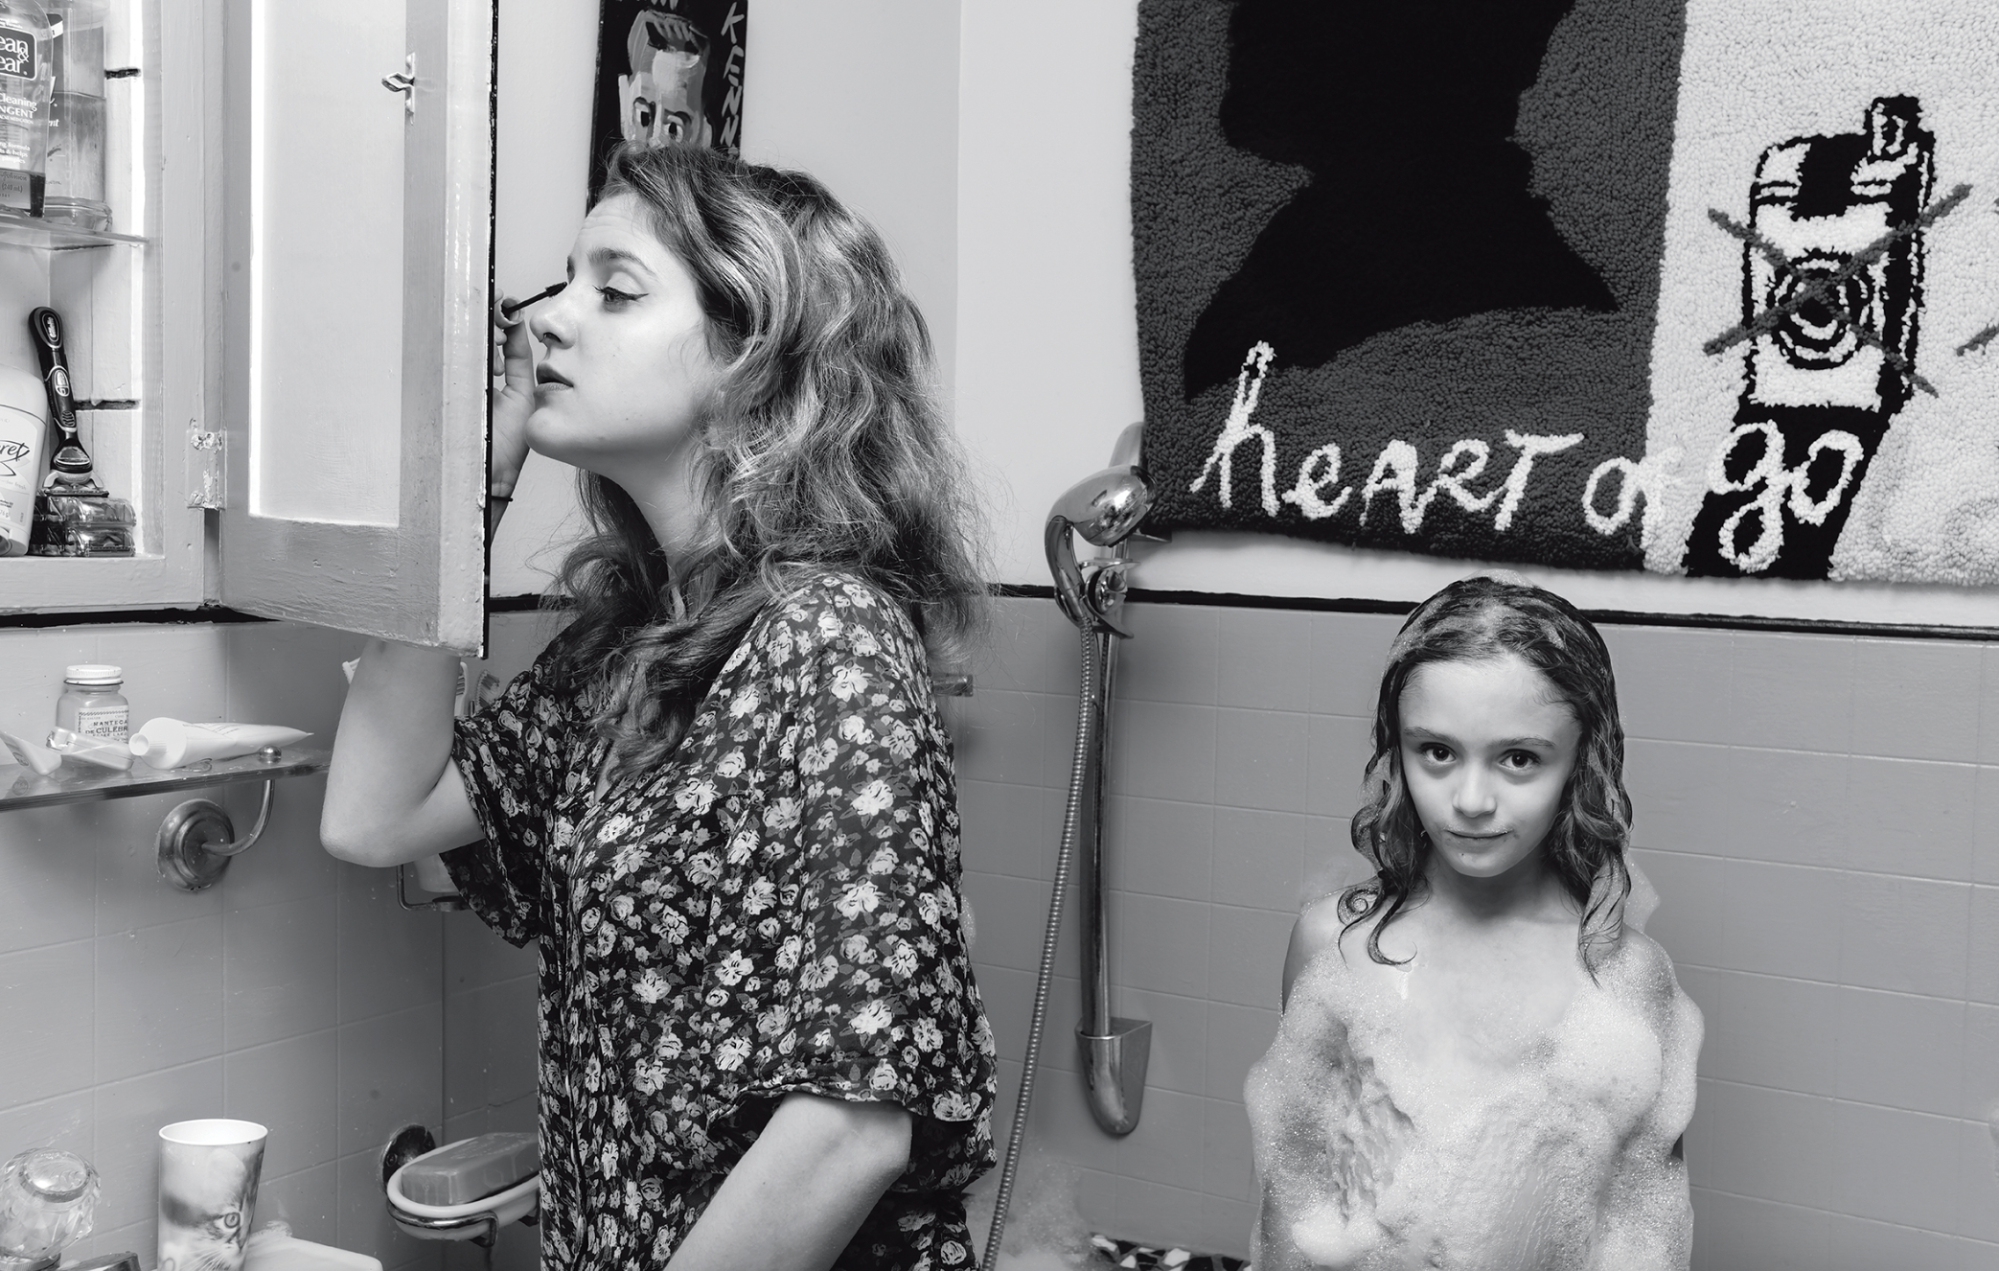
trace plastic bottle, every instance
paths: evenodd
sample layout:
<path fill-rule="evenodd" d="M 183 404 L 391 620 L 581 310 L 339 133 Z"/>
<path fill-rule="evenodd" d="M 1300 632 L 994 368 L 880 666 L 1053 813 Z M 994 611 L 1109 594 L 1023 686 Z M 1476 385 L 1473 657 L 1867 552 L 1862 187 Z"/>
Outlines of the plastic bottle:
<path fill-rule="evenodd" d="M 105 28 L 108 17 L 107 0 L 57 0 L 49 5 L 50 16 L 61 21 L 61 33 L 54 39 L 51 60 L 55 74 L 51 102 L 52 140 L 49 146 L 44 217 L 94 231 L 109 228 L 111 213 L 105 198 L 105 148 L 106 126 Z"/>
<path fill-rule="evenodd" d="M 47 434 L 46 397 L 41 380 L 26 371 L 0 365 L 0 557 L 25 555 L 28 551 L 34 510 Z"/>
<path fill-rule="evenodd" d="M 33 0 L 0 0 L 0 209 L 39 217 L 43 211 L 53 78 L 51 25 L 42 6 Z"/>
<path fill-rule="evenodd" d="M 67 667 L 64 692 L 58 699 L 55 726 L 83 737 L 104 741 L 127 742 L 129 735 L 129 703 L 118 690 L 122 687 L 122 667 L 97 664 L 80 664 Z"/>

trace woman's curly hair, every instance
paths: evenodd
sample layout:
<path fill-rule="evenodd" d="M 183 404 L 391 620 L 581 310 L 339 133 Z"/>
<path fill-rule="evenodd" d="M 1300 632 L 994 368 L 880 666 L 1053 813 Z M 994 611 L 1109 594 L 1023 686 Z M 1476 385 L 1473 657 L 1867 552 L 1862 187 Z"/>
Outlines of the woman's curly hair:
<path fill-rule="evenodd" d="M 612 480 L 580 473 L 580 499 L 592 531 L 564 561 L 558 592 L 574 610 L 554 649 L 553 684 L 584 701 L 619 773 L 639 772 L 664 760 L 682 737 L 700 698 L 759 613 L 806 577 L 831 566 L 871 582 L 910 614 L 935 659 L 956 661 L 983 626 L 988 603 L 962 453 L 935 400 L 929 332 L 880 234 L 807 174 L 746 163 L 703 147 L 618 149 L 600 198 L 635 195 L 652 230 L 695 279 L 721 381 L 702 430 L 693 469 L 701 530 L 674 577 L 637 503 Z"/>
<path fill-rule="evenodd" d="M 1376 962 L 1391 963 L 1378 944 L 1382 930 L 1423 893 L 1432 846 L 1407 792 L 1401 757 L 1401 698 L 1415 670 L 1429 663 L 1481 661 L 1513 653 L 1544 676 L 1581 726 L 1577 760 L 1563 792 L 1561 807 L 1544 841 L 1548 861 L 1564 887 L 1583 908 L 1577 951 L 1590 973 L 1620 939 L 1624 902 L 1632 887 L 1625 859 L 1633 813 L 1623 779 L 1624 741 L 1609 653 L 1598 631 L 1567 600 L 1515 577 L 1484 575 L 1453 582 L 1412 611 L 1391 646 L 1379 690 L 1373 750 L 1363 781 L 1364 803 L 1351 821 L 1351 842 L 1377 869 L 1376 879 L 1344 890 L 1337 905 L 1344 932 L 1379 911 L 1366 947 Z"/>

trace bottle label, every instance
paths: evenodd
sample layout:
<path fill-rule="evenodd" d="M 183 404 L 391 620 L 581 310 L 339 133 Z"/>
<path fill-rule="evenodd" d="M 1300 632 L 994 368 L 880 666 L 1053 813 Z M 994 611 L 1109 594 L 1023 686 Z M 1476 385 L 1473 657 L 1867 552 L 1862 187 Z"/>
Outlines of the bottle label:
<path fill-rule="evenodd" d="M 37 79 L 37 42 L 33 33 L 18 28 L 0 25 L 0 73 L 29 80 Z"/>
<path fill-rule="evenodd" d="M 77 712 L 77 721 L 74 731 L 83 736 L 106 741 L 127 741 L 129 732 L 129 708 L 125 706 L 81 707 Z"/>

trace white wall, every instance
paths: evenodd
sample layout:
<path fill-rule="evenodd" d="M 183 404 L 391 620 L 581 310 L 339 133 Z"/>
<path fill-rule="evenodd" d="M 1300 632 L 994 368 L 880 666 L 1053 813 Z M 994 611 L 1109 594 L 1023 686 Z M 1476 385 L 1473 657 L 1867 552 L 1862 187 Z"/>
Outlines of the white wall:
<path fill-rule="evenodd" d="M 882 230 L 937 341 L 941 395 L 951 401 L 957 342 L 957 201 L 959 5 L 937 0 L 750 0 L 745 82 L 744 157 L 810 172 Z M 510 295 L 529 295 L 561 277 L 568 249 L 584 211 L 598 0 L 502 0 L 496 249 L 499 286 Z M 494 547 L 492 592 L 496 597 L 540 592 L 576 529 L 572 469 L 535 456 L 530 461 Z"/>
<path fill-rule="evenodd" d="M 993 486 L 999 581 L 1047 584 L 1039 537 L 1047 510 L 1065 489 L 1106 465 L 1118 430 L 1141 415 L 1130 233 L 1130 92 L 1137 0 L 965 0 L 960 102 L 958 421 Z M 1288 596 L 1417 599 L 1474 568 L 1465 562 L 1342 548 L 1260 534 L 1182 534 L 1170 547 L 1144 549 L 1132 582 L 1142 588 Z M 1736 613 L 1891 622 L 1999 625 L 1999 595 L 1992 590 L 1705 579 L 1547 569 L 1536 575 L 1584 607 L 1666 613 Z"/>

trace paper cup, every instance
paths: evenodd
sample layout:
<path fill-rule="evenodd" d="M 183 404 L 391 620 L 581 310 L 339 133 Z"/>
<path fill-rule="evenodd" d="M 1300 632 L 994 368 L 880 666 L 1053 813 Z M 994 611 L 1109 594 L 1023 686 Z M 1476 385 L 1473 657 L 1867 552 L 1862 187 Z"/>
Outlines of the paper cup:
<path fill-rule="evenodd" d="M 262 1124 L 228 1119 L 203 1119 L 174 1123 L 160 1129 L 159 1210 L 159 1271 L 241 1271 L 251 1227 L 267 1130 Z"/>

